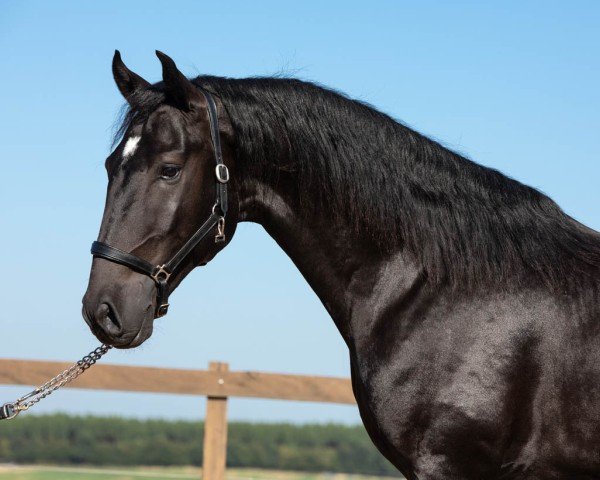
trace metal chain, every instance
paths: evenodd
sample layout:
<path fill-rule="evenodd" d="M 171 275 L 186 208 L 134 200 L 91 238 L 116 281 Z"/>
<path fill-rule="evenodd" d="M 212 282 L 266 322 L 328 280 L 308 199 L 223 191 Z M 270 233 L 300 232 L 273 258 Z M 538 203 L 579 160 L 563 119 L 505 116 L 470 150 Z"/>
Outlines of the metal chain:
<path fill-rule="evenodd" d="M 6 404 L 0 408 L 0 419 L 11 419 L 16 417 L 19 413 L 28 409 L 53 393 L 60 388 L 74 380 L 92 366 L 113 347 L 106 345 L 101 345 L 77 362 L 50 380 L 26 395 L 11 403 Z"/>

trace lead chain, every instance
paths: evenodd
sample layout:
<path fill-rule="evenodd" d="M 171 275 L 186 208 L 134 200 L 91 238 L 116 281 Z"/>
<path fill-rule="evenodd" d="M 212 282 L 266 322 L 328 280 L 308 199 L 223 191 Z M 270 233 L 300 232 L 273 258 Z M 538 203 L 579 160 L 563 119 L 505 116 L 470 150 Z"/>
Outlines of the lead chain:
<path fill-rule="evenodd" d="M 21 412 L 27 410 L 60 388 L 74 380 L 92 366 L 113 347 L 106 345 L 101 345 L 77 362 L 50 380 L 14 402 L 6 404 L 0 408 L 0 419 L 10 419 L 14 418 Z"/>

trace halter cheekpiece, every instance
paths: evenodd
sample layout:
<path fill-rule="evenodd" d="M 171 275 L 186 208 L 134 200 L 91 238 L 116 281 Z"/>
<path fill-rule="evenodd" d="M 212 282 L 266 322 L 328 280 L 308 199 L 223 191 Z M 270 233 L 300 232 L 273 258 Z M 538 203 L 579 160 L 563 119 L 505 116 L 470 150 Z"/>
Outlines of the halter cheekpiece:
<path fill-rule="evenodd" d="M 215 168 L 216 186 L 216 200 L 209 217 L 168 262 L 156 266 L 134 254 L 125 252 L 119 249 L 98 241 L 92 242 L 91 253 L 94 257 L 101 258 L 126 266 L 133 270 L 151 277 L 156 284 L 157 292 L 155 319 L 167 314 L 169 305 L 168 301 L 169 293 L 168 281 L 181 262 L 185 259 L 204 237 L 205 237 L 216 227 L 215 243 L 225 242 L 225 217 L 228 209 L 227 196 L 227 183 L 229 179 L 229 170 L 223 161 L 216 104 L 211 94 L 204 90 L 199 89 L 206 99 L 212 141 L 216 164 Z"/>

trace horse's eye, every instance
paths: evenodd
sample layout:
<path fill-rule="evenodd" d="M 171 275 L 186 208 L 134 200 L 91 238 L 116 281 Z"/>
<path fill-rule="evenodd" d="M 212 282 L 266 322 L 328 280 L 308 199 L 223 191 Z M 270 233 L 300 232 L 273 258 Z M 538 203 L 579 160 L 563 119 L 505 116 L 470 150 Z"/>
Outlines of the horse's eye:
<path fill-rule="evenodd" d="M 160 174 L 162 178 L 168 179 L 172 179 L 178 176 L 181 170 L 181 166 L 170 165 L 166 165 L 161 168 Z"/>

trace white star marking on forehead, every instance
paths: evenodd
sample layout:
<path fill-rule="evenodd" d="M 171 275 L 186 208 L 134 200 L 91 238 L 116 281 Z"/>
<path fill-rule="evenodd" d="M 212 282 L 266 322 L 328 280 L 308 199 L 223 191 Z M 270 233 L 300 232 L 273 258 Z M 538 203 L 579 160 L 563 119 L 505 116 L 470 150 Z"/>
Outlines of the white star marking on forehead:
<path fill-rule="evenodd" d="M 124 147 L 123 152 L 123 158 L 126 159 L 134 154 L 138 146 L 138 144 L 141 138 L 140 136 L 133 136 L 128 139 Z"/>

